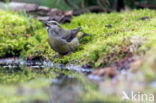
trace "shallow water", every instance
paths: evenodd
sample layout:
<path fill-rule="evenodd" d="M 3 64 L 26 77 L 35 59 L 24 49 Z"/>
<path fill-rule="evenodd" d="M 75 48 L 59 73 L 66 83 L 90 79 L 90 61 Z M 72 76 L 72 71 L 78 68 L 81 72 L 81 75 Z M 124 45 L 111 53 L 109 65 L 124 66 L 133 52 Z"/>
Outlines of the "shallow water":
<path fill-rule="evenodd" d="M 10 85 L 14 87 L 13 92 L 19 91 L 15 94 L 11 94 L 13 99 L 14 98 L 18 97 L 18 95 L 23 95 L 24 98 L 29 98 L 30 100 L 27 100 L 23 103 L 35 102 L 37 101 L 45 103 L 49 102 L 52 103 L 75 103 L 80 100 L 79 99 L 84 93 L 85 87 L 83 81 L 85 77 L 84 75 L 86 75 L 90 74 L 93 70 L 92 68 L 84 68 L 80 66 L 72 65 L 65 66 L 61 64 L 55 64 L 50 61 L 46 60 L 42 61 L 31 60 L 27 60 L 25 61 L 19 58 L 8 58 L 4 59 L 0 59 L 0 66 L 1 74 L 0 72 L 1 77 L 0 81 L 2 81 L 0 84 L 0 88 L 1 90 L 4 85 L 6 88 L 10 88 L 9 84 Z M 32 96 L 31 100 L 28 95 L 28 94 L 32 95 L 38 95 L 38 92 L 41 92 L 41 95 L 48 95 L 48 99 L 44 100 L 37 99 L 36 100 L 34 96 Z M 45 87 L 36 88 L 32 89 L 34 85 L 42 85 L 36 81 L 41 81 L 43 85 L 45 83 Z M 1 97 L 2 96 L 3 98 L 3 92 L 9 94 L 10 91 L 6 92 L 4 90 L 0 96 Z M 27 85 L 29 86 L 29 83 L 32 83 L 32 86 L 27 87 Z M 34 71 L 32 72 L 28 71 L 30 70 Z M 9 96 L 8 94 L 6 97 L 8 98 Z M 87 78 L 85 80 L 89 81 Z M 49 83 L 46 85 L 47 81 Z M 3 99 L 5 100 L 5 95 Z"/>
<path fill-rule="evenodd" d="M 0 66 L 6 68 L 15 68 L 24 66 L 29 67 L 34 69 L 49 68 L 55 68 L 67 70 L 74 70 L 85 73 L 91 73 L 93 70 L 93 68 L 84 68 L 80 66 L 72 65 L 65 66 L 61 64 L 55 64 L 49 60 L 38 61 L 36 60 L 25 60 L 25 61 L 19 58 L 8 58 L 4 59 L 0 59 Z"/>
<path fill-rule="evenodd" d="M 17 58 L 10 58 L 8 59 L 0 59 L 1 72 L 0 75 L 1 76 L 0 81 L 1 81 L 0 86 L 0 93 L 1 91 L 0 97 L 5 101 L 14 103 L 13 100 L 16 103 L 20 102 L 27 103 L 83 103 L 117 103 L 121 102 L 122 91 L 130 92 L 131 91 L 140 91 L 146 88 L 146 86 L 144 83 L 144 78 L 142 72 L 132 73 L 129 69 L 121 70 L 119 75 L 112 79 L 105 78 L 105 76 L 101 76 L 91 75 L 94 70 L 93 68 L 84 68 L 80 66 L 72 65 L 65 66 L 61 64 L 55 64 L 48 60 L 42 61 L 31 61 L 29 60 L 25 61 L 21 59 Z M 155 82 L 151 84 L 151 88 L 155 87 Z"/>

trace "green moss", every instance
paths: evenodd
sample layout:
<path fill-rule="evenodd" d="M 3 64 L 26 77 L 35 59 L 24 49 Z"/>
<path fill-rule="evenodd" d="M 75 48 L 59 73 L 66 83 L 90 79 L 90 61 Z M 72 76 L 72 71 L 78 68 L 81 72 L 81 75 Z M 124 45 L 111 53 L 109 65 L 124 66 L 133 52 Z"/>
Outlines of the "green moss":
<path fill-rule="evenodd" d="M 84 63 L 93 63 L 95 67 L 101 66 L 105 63 L 106 64 L 112 63 L 118 59 L 122 58 L 125 54 L 124 51 L 122 54 L 120 51 L 122 47 L 127 47 L 130 45 L 129 40 L 132 37 L 137 36 L 141 36 L 147 38 L 150 42 L 153 39 L 149 39 L 154 37 L 152 30 L 154 30 L 156 26 L 155 22 L 156 16 L 156 12 L 151 10 L 146 9 L 144 10 L 140 10 L 125 12 L 121 13 L 101 14 L 88 14 L 82 15 L 73 19 L 72 23 L 63 25 L 66 28 L 70 29 L 75 28 L 80 26 L 83 30 L 84 32 L 88 33 L 93 34 L 92 39 L 86 43 L 81 45 L 79 50 L 69 56 L 64 56 L 64 59 L 70 61 L 75 60 L 73 59 L 79 60 L 81 64 Z M 141 18 L 146 16 L 146 17 L 152 18 L 148 20 L 141 20 Z M 119 54 L 115 56 L 119 58 L 112 59 L 112 54 Z M 109 28 L 104 25 L 111 24 L 113 28 Z M 110 55 L 110 58 L 107 57 Z M 124 40 L 126 39 L 127 41 Z"/>
<path fill-rule="evenodd" d="M 155 29 L 156 23 L 155 25 L 156 12 L 151 10 L 146 9 L 144 10 L 138 10 L 125 12 L 121 13 L 101 14 L 85 14 L 78 17 L 74 17 L 71 23 L 62 25 L 64 27 L 68 29 L 72 29 L 74 28 L 81 27 L 83 32 L 88 33 L 92 35 L 81 40 L 81 44 L 77 51 L 76 51 L 70 55 L 65 56 L 60 58 L 53 58 L 57 53 L 53 51 L 50 47 L 47 42 L 47 35 L 46 28 L 39 22 L 29 17 L 25 16 L 15 13 L 7 13 L 3 11 L 0 11 L 1 16 L 0 17 L 0 24 L 2 24 L 0 27 L 0 34 L 1 38 L 0 45 L 0 57 L 12 56 L 31 57 L 41 56 L 45 58 L 50 58 L 53 62 L 68 63 L 76 63 L 82 65 L 88 63 L 92 63 L 96 67 L 108 65 L 117 60 L 124 57 L 126 53 L 121 53 L 121 48 L 129 46 L 129 41 L 125 41 L 125 39 L 128 39 L 134 36 L 142 36 L 146 38 L 151 38 L 154 36 L 148 36 L 154 34 L 154 32 L 150 32 Z M 146 16 L 152 19 L 146 20 L 141 20 L 141 18 Z M 119 55 L 113 58 L 110 58 L 113 54 L 117 54 Z M 112 25 L 112 28 L 105 27 L 109 24 Z"/>
<path fill-rule="evenodd" d="M 35 34 L 36 31 L 41 29 L 43 26 L 40 22 L 34 19 L 23 16 L 20 14 L 15 13 L 11 12 L 0 11 L 0 38 L 0 57 L 17 56 L 21 56 L 22 52 L 24 52 L 28 50 L 28 49 L 33 47 L 34 45 L 38 44 L 39 40 L 38 42 L 37 34 Z"/>

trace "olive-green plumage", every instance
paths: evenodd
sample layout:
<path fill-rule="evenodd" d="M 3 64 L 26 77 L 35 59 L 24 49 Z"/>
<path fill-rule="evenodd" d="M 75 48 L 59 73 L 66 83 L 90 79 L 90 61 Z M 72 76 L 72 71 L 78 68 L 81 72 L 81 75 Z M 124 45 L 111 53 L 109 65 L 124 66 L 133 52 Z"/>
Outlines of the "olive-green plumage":
<path fill-rule="evenodd" d="M 64 55 L 76 50 L 79 45 L 79 41 L 77 37 L 77 34 L 80 30 L 80 28 L 72 30 L 65 30 L 55 21 L 51 21 L 47 23 L 48 28 L 47 32 L 48 30 L 48 40 L 49 44 L 53 50 L 57 52 L 62 55 Z"/>

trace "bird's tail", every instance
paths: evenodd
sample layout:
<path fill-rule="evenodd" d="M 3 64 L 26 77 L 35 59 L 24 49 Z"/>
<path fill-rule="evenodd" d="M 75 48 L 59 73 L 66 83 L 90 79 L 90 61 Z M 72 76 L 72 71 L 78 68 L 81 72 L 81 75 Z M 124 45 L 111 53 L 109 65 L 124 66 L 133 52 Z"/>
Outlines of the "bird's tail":
<path fill-rule="evenodd" d="M 72 34 L 77 34 L 80 30 L 81 32 L 81 28 L 76 28 L 78 29 L 74 29 L 70 32 L 72 32 Z"/>

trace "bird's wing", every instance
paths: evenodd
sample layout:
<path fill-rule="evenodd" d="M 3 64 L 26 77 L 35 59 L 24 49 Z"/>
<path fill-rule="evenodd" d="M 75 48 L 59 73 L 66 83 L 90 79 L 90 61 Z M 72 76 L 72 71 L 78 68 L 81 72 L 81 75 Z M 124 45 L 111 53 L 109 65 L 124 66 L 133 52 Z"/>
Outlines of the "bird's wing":
<path fill-rule="evenodd" d="M 70 37 L 71 31 L 67 30 L 62 30 L 61 33 L 61 38 L 65 40 L 69 38 Z"/>
<path fill-rule="evenodd" d="M 62 39 L 64 39 L 68 42 L 70 42 L 76 37 L 78 33 L 78 32 L 82 29 L 78 28 L 70 31 L 69 30 L 65 32 L 63 36 L 62 35 Z"/>

